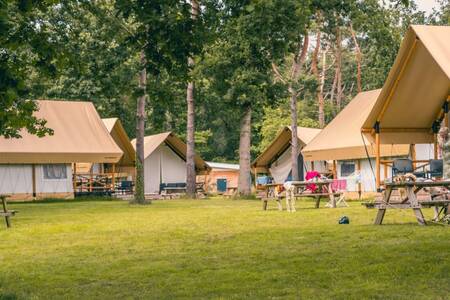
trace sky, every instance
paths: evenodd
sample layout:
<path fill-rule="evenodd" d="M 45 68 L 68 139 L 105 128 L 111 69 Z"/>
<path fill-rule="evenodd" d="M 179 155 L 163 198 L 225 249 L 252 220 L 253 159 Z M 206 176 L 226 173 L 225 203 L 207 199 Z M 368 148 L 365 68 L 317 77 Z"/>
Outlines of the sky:
<path fill-rule="evenodd" d="M 416 4 L 418 5 L 419 10 L 425 11 L 428 15 L 429 14 L 431 13 L 433 8 L 438 8 L 439 6 L 436 0 L 416 0 Z"/>

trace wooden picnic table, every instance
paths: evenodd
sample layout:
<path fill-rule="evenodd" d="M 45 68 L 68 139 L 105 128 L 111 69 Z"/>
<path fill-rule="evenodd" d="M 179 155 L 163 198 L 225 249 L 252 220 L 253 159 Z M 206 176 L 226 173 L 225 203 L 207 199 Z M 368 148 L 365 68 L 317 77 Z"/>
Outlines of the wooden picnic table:
<path fill-rule="evenodd" d="M 297 189 L 294 196 L 297 197 L 312 197 L 316 199 L 316 203 L 315 207 L 319 209 L 321 197 L 329 197 L 329 203 L 331 208 L 336 208 L 336 197 L 342 194 L 333 192 L 332 187 L 333 180 L 327 179 L 323 180 L 313 181 L 292 181 L 291 184 L 295 186 Z M 312 185 L 316 185 L 317 187 L 316 191 L 312 192 L 307 188 Z"/>
<path fill-rule="evenodd" d="M 333 180 L 327 179 L 326 180 L 314 181 L 291 181 L 290 183 L 297 188 L 294 194 L 295 197 L 312 197 L 316 199 L 315 207 L 319 209 L 321 197 L 328 197 L 329 201 L 330 207 L 336 208 L 336 197 L 341 195 L 342 193 L 337 192 L 333 192 L 331 185 L 333 182 Z M 264 185 L 265 195 L 261 197 L 263 204 L 263 210 L 267 209 L 268 200 L 272 199 L 277 201 L 279 211 L 282 210 L 281 199 L 282 201 L 282 195 L 276 192 L 276 189 L 284 184 L 278 183 L 272 183 Z M 316 192 L 312 192 L 307 189 L 311 184 L 314 184 L 318 187 Z"/>
<path fill-rule="evenodd" d="M 16 212 L 16 211 L 7 209 L 7 202 L 6 198 L 10 196 L 6 195 L 0 195 L 0 199 L 2 203 L 2 211 L 0 211 L 0 216 L 6 217 L 5 218 L 6 225 L 8 228 L 12 226 L 11 225 L 10 217 L 14 216 Z"/>
<path fill-rule="evenodd" d="M 442 207 L 442 211 L 450 205 L 450 200 L 445 199 L 443 200 L 419 201 L 418 202 L 417 193 L 424 188 L 431 187 L 442 187 L 449 190 L 450 186 L 450 180 L 443 180 L 430 182 L 425 181 L 405 182 L 391 182 L 385 183 L 386 190 L 385 190 L 382 202 L 373 204 L 365 204 L 369 208 L 377 208 L 378 210 L 376 218 L 374 223 L 381 226 L 387 209 L 412 209 L 416 217 L 417 221 L 420 225 L 426 225 L 426 222 L 422 212 L 421 208 L 426 207 Z M 393 190 L 405 189 L 406 193 L 406 197 L 399 202 L 393 203 L 391 201 Z"/>

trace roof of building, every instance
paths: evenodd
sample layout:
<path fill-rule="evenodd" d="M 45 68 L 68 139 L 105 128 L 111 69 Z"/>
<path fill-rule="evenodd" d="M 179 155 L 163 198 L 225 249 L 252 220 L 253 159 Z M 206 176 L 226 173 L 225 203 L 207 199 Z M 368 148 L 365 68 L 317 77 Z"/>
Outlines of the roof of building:
<path fill-rule="evenodd" d="M 208 160 L 207 164 L 213 169 L 217 169 L 232 170 L 239 170 L 239 164 L 222 163 L 218 162 L 209 162 Z"/>

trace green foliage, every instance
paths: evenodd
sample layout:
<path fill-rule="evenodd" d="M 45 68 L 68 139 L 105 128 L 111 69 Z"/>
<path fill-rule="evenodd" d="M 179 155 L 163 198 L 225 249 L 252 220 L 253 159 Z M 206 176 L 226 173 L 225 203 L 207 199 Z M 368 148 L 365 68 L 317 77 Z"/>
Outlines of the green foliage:
<path fill-rule="evenodd" d="M 58 45 L 49 34 L 46 29 L 46 25 L 42 20 L 41 15 L 53 1 L 0 1 L 0 135 L 9 138 L 19 138 L 22 127 L 32 134 L 40 136 L 53 133 L 51 129 L 45 127 L 47 121 L 33 117 L 33 112 L 37 110 L 36 103 L 26 100 L 29 93 L 29 88 L 26 83 L 30 70 L 34 69 L 39 70 L 42 77 L 56 75 L 57 67 Z"/>

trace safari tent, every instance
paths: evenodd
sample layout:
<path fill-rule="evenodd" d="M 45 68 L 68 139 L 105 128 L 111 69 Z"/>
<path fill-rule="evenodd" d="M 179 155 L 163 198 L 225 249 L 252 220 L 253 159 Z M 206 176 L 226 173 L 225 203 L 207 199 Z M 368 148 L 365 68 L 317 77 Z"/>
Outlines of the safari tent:
<path fill-rule="evenodd" d="M 434 158 L 438 156 L 436 144 L 438 131 L 441 124 L 448 126 L 448 106 L 450 91 L 450 26 L 411 26 L 404 38 L 393 66 L 381 91 L 373 106 L 362 123 L 362 132 L 375 146 L 376 158 L 376 169 L 377 187 L 382 183 L 381 168 L 381 150 L 384 144 L 434 144 Z"/>
<path fill-rule="evenodd" d="M 275 138 L 259 156 L 253 161 L 252 165 L 255 175 L 262 173 L 271 175 L 276 183 L 282 183 L 287 180 L 291 173 L 291 136 L 292 132 L 290 127 L 286 126 L 279 132 Z M 300 151 L 298 156 L 299 176 L 302 181 L 307 171 L 314 170 L 324 173 L 328 170 L 325 161 L 321 160 L 313 161 L 307 161 L 303 159 L 303 156 Z M 298 127 L 297 132 L 300 150 L 306 146 L 314 137 L 320 133 L 321 129 L 302 127 Z"/>
<path fill-rule="evenodd" d="M 151 194 L 160 193 L 161 184 L 172 184 L 176 183 L 181 184 L 186 184 L 186 144 L 172 132 L 163 133 L 144 137 L 144 155 L 145 159 L 144 164 L 145 187 L 144 189 L 146 194 Z M 198 175 L 207 173 L 210 168 L 203 159 L 196 155 L 195 158 L 195 167 Z M 132 142 L 134 149 L 136 146 L 136 138 Z"/>
<path fill-rule="evenodd" d="M 302 151 L 304 157 L 306 161 L 312 161 L 323 160 L 332 161 L 334 178 L 347 180 L 347 190 L 350 192 L 367 193 L 376 191 L 375 178 L 375 163 L 374 159 L 375 155 L 375 149 L 373 144 L 366 138 L 362 135 L 361 130 L 362 125 L 370 112 L 375 102 L 381 91 L 380 89 L 360 93 L 315 137 Z M 382 157 L 389 158 L 401 156 L 406 157 L 410 154 L 410 145 L 384 145 L 380 149 Z M 390 175 L 390 170 L 385 171 Z"/>
<path fill-rule="evenodd" d="M 12 195 L 11 199 L 19 199 L 24 200 L 36 198 L 74 198 L 74 188 L 72 178 L 72 163 L 117 163 L 121 158 L 123 153 L 113 140 L 99 116 L 93 104 L 88 102 L 58 101 L 38 100 L 39 109 L 34 116 L 47 120 L 46 126 L 54 131 L 53 135 L 40 138 L 22 130 L 20 139 L 7 139 L 0 136 L 0 194 Z"/>
<path fill-rule="evenodd" d="M 103 164 L 81 163 L 76 165 L 77 174 L 101 174 L 115 172 L 117 177 L 121 177 L 130 180 L 134 178 L 135 158 L 135 150 L 121 122 L 118 118 L 106 118 L 102 120 L 106 128 L 115 142 L 124 153 L 121 159 L 115 164 Z"/>

